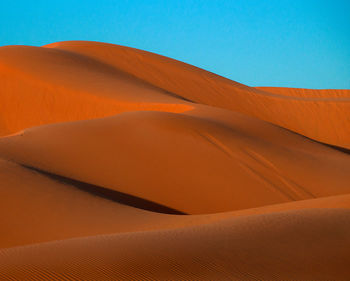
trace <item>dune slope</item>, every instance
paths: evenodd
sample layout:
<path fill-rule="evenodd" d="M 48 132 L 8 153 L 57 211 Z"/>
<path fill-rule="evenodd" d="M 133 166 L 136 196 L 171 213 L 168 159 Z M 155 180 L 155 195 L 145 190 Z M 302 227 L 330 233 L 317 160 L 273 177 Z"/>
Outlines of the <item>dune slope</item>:
<path fill-rule="evenodd" d="M 16 136 L 0 139 L 0 155 L 16 162 L 55 174 L 137 196 L 188 214 L 196 214 L 235 210 L 298 200 L 341 194 L 350 193 L 350 158 L 345 154 L 301 138 L 295 135 L 287 136 L 301 142 L 301 149 L 272 144 L 262 137 L 253 137 L 239 130 L 238 126 L 228 127 L 218 121 L 171 113 L 157 112 L 130 112 L 103 119 L 49 125 L 26 131 Z M 307 150 L 307 146 L 314 149 L 313 153 Z"/>
<path fill-rule="evenodd" d="M 1 194 L 0 203 L 0 219 L 2 227 L 0 248 L 7 248 L 29 244 L 96 235 L 142 231 L 173 229 L 207 224 L 227 218 L 271 213 L 284 211 L 317 208 L 350 208 L 350 194 L 290 202 L 237 211 L 202 215 L 169 215 L 126 205 L 125 202 L 119 203 L 107 198 L 101 198 L 82 189 L 75 185 L 62 183 L 47 176 L 13 163 L 2 160 L 0 164 L 1 169 L 0 178 L 0 190 Z"/>
<path fill-rule="evenodd" d="M 5 278 L 33 278 L 45 281 L 48 277 L 53 280 L 67 279 L 74 280 L 100 280 L 104 279 L 123 280 L 167 280 L 171 279 L 194 280 L 337 280 L 348 280 L 350 272 L 348 266 L 350 261 L 348 249 L 343 246 L 350 243 L 350 211 L 341 209 L 333 210 L 311 210 L 293 211 L 229 219 L 207 225 L 174 230 L 142 232 L 75 239 L 9 249 L 0 251 L 0 277 Z"/>
<path fill-rule="evenodd" d="M 67 51 L 88 56 L 121 70 L 168 91 L 195 102 L 224 108 L 248 114 L 281 126 L 316 140 L 334 145 L 350 148 L 349 125 L 349 101 L 348 94 L 338 96 L 334 96 L 332 91 L 326 91 L 326 98 L 321 98 L 317 95 L 311 96 L 292 96 L 250 87 L 227 79 L 184 63 L 140 50 L 109 44 L 93 42 L 72 41 L 51 44 L 44 47 Z"/>
<path fill-rule="evenodd" d="M 175 112 L 182 112 L 192 108 L 183 100 L 179 100 L 167 92 L 96 60 L 83 56 L 52 49 L 24 46 L 9 46 L 0 48 L 0 80 L 1 84 L 0 125 L 0 135 L 4 135 L 17 132 L 26 128 L 49 123 L 89 119 L 113 115 L 124 111 L 143 110 L 157 110 Z"/>

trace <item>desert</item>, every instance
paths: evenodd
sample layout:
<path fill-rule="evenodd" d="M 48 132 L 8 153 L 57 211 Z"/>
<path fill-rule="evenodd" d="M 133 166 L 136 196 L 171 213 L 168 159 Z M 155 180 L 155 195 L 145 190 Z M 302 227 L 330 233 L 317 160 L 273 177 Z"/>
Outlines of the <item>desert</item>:
<path fill-rule="evenodd" d="M 239 83 L 183 62 L 153 53 L 119 45 L 88 41 L 64 41 L 41 46 L 0 46 L 0 276 L 0 280 L 268 280 L 350 280 L 350 262 L 350 90 L 321 90 L 275 87 L 253 87 Z"/>

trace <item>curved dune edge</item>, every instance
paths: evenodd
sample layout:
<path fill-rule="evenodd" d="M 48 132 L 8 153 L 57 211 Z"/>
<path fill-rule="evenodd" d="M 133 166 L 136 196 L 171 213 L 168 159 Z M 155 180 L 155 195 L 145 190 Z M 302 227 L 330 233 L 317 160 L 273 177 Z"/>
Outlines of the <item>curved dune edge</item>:
<path fill-rule="evenodd" d="M 333 90 L 326 94 L 327 98 L 316 96 L 311 97 L 280 94 L 246 86 L 184 63 L 140 50 L 104 43 L 77 41 L 53 43 L 44 47 L 10 46 L 0 48 L 0 78 L 5 86 L 5 93 L 12 93 L 10 100 L 4 95 L 1 112 L 7 113 L 0 117 L 0 134 L 5 135 L 30 127 L 50 123 L 99 118 L 126 111 L 143 110 L 153 110 L 182 112 L 190 110 L 191 106 L 179 107 L 178 103 L 183 104 L 186 100 L 236 111 L 273 123 L 318 141 L 342 147 L 350 148 L 350 133 L 343 128 L 348 128 L 349 99 L 343 95 L 333 95 Z M 158 105 L 160 100 L 166 100 L 177 105 Z M 25 101 L 21 95 L 24 88 L 27 93 Z M 150 104 L 149 93 L 157 104 Z M 18 112 L 26 113 L 24 119 Z M 116 103 L 110 102 L 111 98 L 116 99 Z M 137 100 L 132 100 L 136 92 Z M 108 96 L 109 102 L 103 101 Z M 131 98 L 131 102 L 124 103 Z"/>
<path fill-rule="evenodd" d="M 20 135 L 0 139 L 0 156 L 18 163 L 60 176 L 139 197 L 187 214 L 202 214 L 236 210 L 307 199 L 350 193 L 350 157 L 346 154 L 316 143 L 272 125 L 229 112 L 215 111 L 207 108 L 192 115 L 158 112 L 129 112 L 106 118 L 48 125 L 25 131 Z M 261 131 L 256 130 L 259 126 Z"/>
<path fill-rule="evenodd" d="M 171 112 L 184 112 L 192 109 L 191 104 L 173 94 L 167 92 L 96 60 L 76 54 L 36 47 L 20 46 L 0 47 L 0 78 L 1 86 L 0 121 L 0 136 L 11 134 L 30 127 L 53 123 L 91 119 L 113 115 L 127 111 L 149 110 Z"/>
<path fill-rule="evenodd" d="M 10 278 L 20 279 L 27 278 L 59 280 L 61 279 L 76 280 L 135 280 L 146 279 L 161 280 L 173 278 L 187 280 L 230 280 L 234 279 L 239 280 L 347 280 L 350 273 L 348 266 L 349 260 L 348 249 L 343 246 L 349 244 L 350 230 L 350 210 L 338 209 L 314 209 L 282 212 L 223 220 L 206 225 L 173 230 L 142 232 L 75 239 L 0 250 L 0 276 L 5 279 Z"/>
<path fill-rule="evenodd" d="M 349 97 L 335 97 L 328 94 L 328 98 L 292 96 L 271 92 L 264 91 L 238 83 L 184 63 L 151 53 L 131 48 L 103 43 L 79 41 L 68 41 L 50 44 L 43 47 L 58 49 L 83 55 L 93 58 L 123 71 L 168 91 L 195 102 L 233 110 L 256 117 L 289 129 L 313 139 L 330 144 L 350 148 L 350 141 L 349 132 L 343 129 L 348 127 Z"/>
<path fill-rule="evenodd" d="M 80 237 L 106 234 L 173 229 L 208 224 L 225 219 L 230 218 L 295 210 L 322 208 L 328 209 L 333 208 L 350 208 L 350 194 L 298 201 L 230 212 L 202 215 L 194 215 L 180 216 L 163 214 L 147 211 L 103 198 L 87 192 L 67 183 L 61 183 L 40 173 L 28 169 L 14 163 L 2 160 L 0 164 L 1 171 L 0 175 L 2 200 L 0 207 L 0 220 L 2 224 L 2 235 L 0 241 L 0 248 L 7 248 L 24 245 Z"/>
<path fill-rule="evenodd" d="M 332 89 L 320 89 L 318 90 L 312 89 L 292 88 L 280 87 L 255 87 L 256 89 L 276 94 L 295 97 L 310 98 L 310 99 L 314 98 L 327 99 L 346 99 L 350 97 L 350 90 Z"/>

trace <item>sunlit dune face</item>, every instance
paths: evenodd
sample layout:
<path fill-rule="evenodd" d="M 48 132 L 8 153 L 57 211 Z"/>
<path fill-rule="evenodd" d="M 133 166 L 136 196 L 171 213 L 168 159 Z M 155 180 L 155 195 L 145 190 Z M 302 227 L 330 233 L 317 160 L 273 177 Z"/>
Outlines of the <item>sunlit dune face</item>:
<path fill-rule="evenodd" d="M 53 50 L 34 47 L 3 47 L 0 51 L 1 58 L 0 63 L 0 69 L 3 92 L 2 96 L 0 126 L 0 134 L 4 135 L 13 133 L 31 127 L 45 124 L 98 118 L 117 114 L 122 112 L 143 110 L 173 112 L 181 113 L 193 109 L 190 104 L 157 87 L 142 81 L 106 64 L 84 56 Z"/>
<path fill-rule="evenodd" d="M 330 144 L 350 148 L 349 132 L 343 129 L 348 127 L 349 95 L 349 90 L 312 90 L 300 95 L 286 94 L 293 92 L 289 89 L 279 91 L 273 90 L 269 91 L 264 88 L 253 88 L 224 78 L 190 65 L 154 54 L 139 50 L 110 44 L 79 41 L 63 42 L 51 44 L 44 47 L 68 51 L 84 55 L 116 67 L 141 79 L 175 94 L 195 102 L 236 111 L 265 120 L 316 140 Z M 298 94 L 304 90 L 297 90 Z"/>
<path fill-rule="evenodd" d="M 0 280 L 306 280 L 349 280 L 350 210 L 350 177 L 349 90 L 317 90 L 261 87 L 253 88 L 170 58 L 127 47 L 95 42 L 74 41 L 55 43 L 41 47 L 13 46 L 0 47 Z"/>

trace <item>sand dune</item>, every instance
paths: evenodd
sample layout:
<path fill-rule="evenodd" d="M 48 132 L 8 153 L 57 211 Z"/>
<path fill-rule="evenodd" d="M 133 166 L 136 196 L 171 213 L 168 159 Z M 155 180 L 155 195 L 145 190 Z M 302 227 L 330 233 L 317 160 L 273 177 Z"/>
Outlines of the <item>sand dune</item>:
<path fill-rule="evenodd" d="M 59 280 L 63 279 L 78 280 L 143 280 L 166 280 L 173 279 L 196 280 L 348 280 L 350 272 L 348 265 L 350 261 L 348 248 L 343 246 L 349 244 L 350 230 L 350 211 L 342 209 L 331 210 L 313 209 L 276 213 L 229 219 L 206 225 L 173 230 L 141 232 L 83 238 L 2 250 L 0 254 L 0 276 L 7 278 L 13 277 L 19 279 L 30 278 Z"/>
<path fill-rule="evenodd" d="M 243 85 L 181 62 L 143 51 L 110 44 L 73 41 L 75 42 L 62 42 L 51 44 L 45 47 L 68 51 L 88 56 L 124 71 L 187 99 L 200 103 L 224 108 L 248 114 L 289 129 L 319 141 L 350 148 L 349 126 L 348 114 L 350 105 L 348 96 L 334 97 L 325 100 L 317 97 L 292 97 L 277 93 L 272 93 Z"/>
<path fill-rule="evenodd" d="M 1 248 L 6 248 L 23 245 L 86 236 L 127 232 L 173 229 L 197 225 L 207 224 L 227 218 L 302 209 L 317 208 L 350 208 L 350 194 L 305 200 L 295 201 L 289 203 L 270 205 L 244 210 L 203 215 L 185 215 L 181 216 L 162 214 L 133 207 L 100 197 L 86 191 L 73 184 L 65 184 L 40 173 L 7 161 L 0 161 L 1 169 L 0 179 L 1 183 L 1 210 L 0 214 L 2 225 Z"/>
<path fill-rule="evenodd" d="M 186 64 L 154 54 L 139 50 L 105 43 L 72 41 L 56 43 L 41 48 L 21 46 L 0 47 L 0 77 L 6 88 L 2 111 L 8 111 L 0 126 L 3 134 L 29 127 L 46 123 L 69 121 L 108 116 L 123 111 L 158 109 L 161 101 L 169 100 L 169 96 L 180 97 L 195 102 L 236 111 L 265 120 L 319 141 L 334 145 L 350 148 L 349 132 L 345 129 L 348 125 L 349 98 L 347 94 L 335 96 L 330 93 L 326 99 L 317 95 L 309 96 L 293 96 L 249 87 Z M 162 111 L 187 111 L 188 107 L 172 108 L 162 104 Z M 29 118 L 20 121 L 15 113 L 19 111 L 28 111 Z M 116 103 L 100 101 L 107 98 L 117 99 Z M 27 93 L 24 100 L 21 94 L 24 88 Z M 147 104 L 152 100 L 157 100 L 156 104 Z M 161 90 L 161 96 L 154 94 Z M 163 94 L 168 92 L 167 99 Z"/>
<path fill-rule="evenodd" d="M 256 87 L 256 90 L 257 89 L 265 91 L 272 93 L 277 94 L 294 97 L 311 98 L 318 98 L 329 99 L 329 100 L 337 98 L 341 98 L 345 99 L 350 97 L 350 90 L 325 89 L 318 90 L 312 89 L 289 88 L 270 87 Z"/>
<path fill-rule="evenodd" d="M 0 105 L 1 114 L 0 125 L 0 135 L 13 133 L 26 128 L 49 123 L 89 119 L 113 115 L 124 111 L 145 110 L 157 110 L 175 112 L 182 112 L 192 108 L 184 101 L 176 99 L 173 95 L 105 64 L 85 56 L 44 48 L 21 46 L 0 47 L 0 80 L 2 84 L 2 101 Z"/>
<path fill-rule="evenodd" d="M 58 175 L 131 194 L 189 214 L 195 214 L 227 211 L 331 195 L 350 193 L 350 158 L 343 153 L 306 140 L 299 136 L 293 135 L 287 136 L 302 143 L 297 147 L 285 147 L 280 144 L 273 144 L 261 136 L 252 137 L 235 126 L 231 128 L 215 119 L 210 120 L 178 114 L 159 112 L 130 112 L 107 118 L 45 126 L 25 131 L 19 135 L 0 139 L 0 154 L 10 160 Z M 200 201 L 196 199 L 200 193 Z"/>
<path fill-rule="evenodd" d="M 9 46 L 0 48 L 0 221 L 0 280 L 269 280 L 349 280 L 350 238 L 350 142 L 348 110 L 350 90 L 318 90 L 264 87 L 253 88 L 175 60 L 140 50 L 104 43 L 75 41 L 56 43 L 41 47 Z"/>

